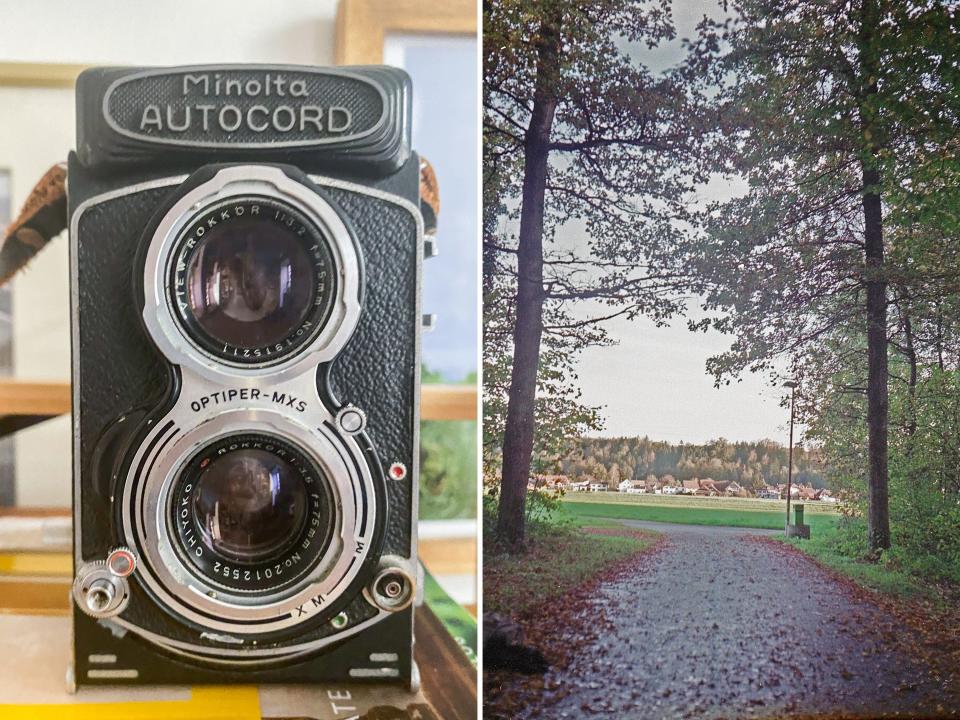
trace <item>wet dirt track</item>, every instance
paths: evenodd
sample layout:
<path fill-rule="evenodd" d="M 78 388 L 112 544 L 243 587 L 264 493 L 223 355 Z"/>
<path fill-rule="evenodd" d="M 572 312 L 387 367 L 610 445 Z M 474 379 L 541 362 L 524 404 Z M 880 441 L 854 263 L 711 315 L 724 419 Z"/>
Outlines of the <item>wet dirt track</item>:
<path fill-rule="evenodd" d="M 928 668 L 910 656 L 904 633 L 910 633 L 867 600 L 856 595 L 808 559 L 771 544 L 747 537 L 764 531 L 624 521 L 627 526 L 658 530 L 668 535 L 664 545 L 637 570 L 603 585 L 580 615 L 588 624 L 594 616 L 603 630 L 576 654 L 567 669 L 547 672 L 540 701 L 529 716 L 555 718 L 759 718 L 814 714 L 874 717 L 942 715 L 957 711 L 929 675 Z"/>

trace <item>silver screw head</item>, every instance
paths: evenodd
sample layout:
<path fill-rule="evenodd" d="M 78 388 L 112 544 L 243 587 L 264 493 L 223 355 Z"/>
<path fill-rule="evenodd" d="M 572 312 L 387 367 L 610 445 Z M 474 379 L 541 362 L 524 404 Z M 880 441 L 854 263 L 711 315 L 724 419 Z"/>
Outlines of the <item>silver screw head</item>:
<path fill-rule="evenodd" d="M 98 579 L 93 582 L 87 590 L 85 602 L 88 609 L 94 613 L 100 613 L 106 610 L 111 604 L 114 598 L 116 591 L 112 583 L 105 579 Z"/>

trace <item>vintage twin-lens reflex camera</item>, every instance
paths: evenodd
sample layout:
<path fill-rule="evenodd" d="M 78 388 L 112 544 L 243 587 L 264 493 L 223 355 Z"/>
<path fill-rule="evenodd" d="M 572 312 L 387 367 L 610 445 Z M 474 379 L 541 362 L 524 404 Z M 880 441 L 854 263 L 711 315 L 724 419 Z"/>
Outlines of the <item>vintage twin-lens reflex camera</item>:
<path fill-rule="evenodd" d="M 327 68 L 229 65 L 173 68 L 99 68 L 82 73 L 77 84 L 78 138 L 68 169 L 72 280 L 75 553 L 74 676 L 77 684 L 360 681 L 418 682 L 412 655 L 414 602 L 418 589 L 416 555 L 420 302 L 424 220 L 420 210 L 420 161 L 410 148 L 411 87 L 403 71 L 385 67 Z"/>

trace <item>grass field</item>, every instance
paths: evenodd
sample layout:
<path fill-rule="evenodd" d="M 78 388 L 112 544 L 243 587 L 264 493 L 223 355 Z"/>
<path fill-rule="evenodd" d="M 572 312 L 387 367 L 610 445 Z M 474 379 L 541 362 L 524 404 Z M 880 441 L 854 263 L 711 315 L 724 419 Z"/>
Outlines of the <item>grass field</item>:
<path fill-rule="evenodd" d="M 668 506 L 690 508 L 750 510 L 760 510 L 785 513 L 786 500 L 770 500 L 754 498 L 722 497 L 714 497 L 679 495 L 631 494 L 615 492 L 577 492 L 567 494 L 564 499 L 571 502 L 583 503 L 624 504 L 636 504 L 654 506 Z M 806 514 L 822 512 L 832 514 L 836 512 L 836 504 L 814 501 L 801 501 L 804 505 Z M 793 499 L 792 504 L 799 502 Z"/>
<path fill-rule="evenodd" d="M 785 517 L 785 503 L 744 498 L 713 498 L 678 496 L 656 496 L 595 493 L 592 497 L 568 496 L 561 505 L 566 516 L 579 520 L 591 518 L 643 520 L 672 523 L 771 529 L 783 529 Z M 832 527 L 838 517 L 832 505 L 804 503 L 805 511 L 804 523 L 811 525 L 811 533 Z"/>

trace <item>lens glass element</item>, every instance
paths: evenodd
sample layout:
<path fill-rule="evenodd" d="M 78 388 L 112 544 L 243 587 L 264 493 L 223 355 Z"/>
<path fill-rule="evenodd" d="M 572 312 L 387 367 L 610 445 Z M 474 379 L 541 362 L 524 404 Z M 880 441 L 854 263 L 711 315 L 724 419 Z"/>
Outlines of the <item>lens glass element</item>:
<path fill-rule="evenodd" d="M 324 234 L 298 210 L 270 198 L 240 198 L 207 209 L 194 218 L 182 234 L 175 249 L 172 278 L 172 299 L 179 318 L 190 337 L 203 348 L 221 358 L 240 363 L 263 363 L 279 360 L 316 336 L 331 311 L 336 269 Z"/>
<path fill-rule="evenodd" d="M 242 591 L 267 591 L 295 581 L 315 567 L 330 545 L 338 522 L 331 484 L 320 466 L 294 443 L 260 432 L 226 436 L 201 448 L 180 470 L 170 492 L 168 509 L 171 534 L 176 537 L 175 548 L 183 560 L 204 579 Z"/>
<path fill-rule="evenodd" d="M 215 458 L 202 470 L 193 490 L 193 512 L 201 531 L 202 538 L 207 547 L 221 555 L 241 561 L 265 560 L 283 552 L 295 541 L 304 524 L 307 513 L 307 492 L 297 470 L 284 460 L 271 453 L 257 449 L 240 449 Z"/>

